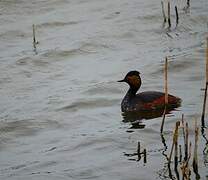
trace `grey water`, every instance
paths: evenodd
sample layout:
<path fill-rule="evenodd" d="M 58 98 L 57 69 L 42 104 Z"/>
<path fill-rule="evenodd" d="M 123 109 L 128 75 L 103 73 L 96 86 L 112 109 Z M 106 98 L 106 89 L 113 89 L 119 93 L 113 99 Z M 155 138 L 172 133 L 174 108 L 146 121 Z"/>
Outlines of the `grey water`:
<path fill-rule="evenodd" d="M 168 56 L 169 63 L 168 82 L 170 93 L 178 96 L 183 100 L 182 106 L 167 116 L 164 129 L 168 149 L 166 153 L 169 154 L 175 122 L 180 119 L 183 112 L 190 127 L 190 140 L 194 143 L 194 122 L 197 118 L 199 126 L 204 93 L 205 73 L 205 57 L 206 37 L 208 37 L 208 0 L 191 1 L 189 12 L 182 10 L 186 5 L 185 1 L 172 1 L 171 12 L 172 26 L 169 30 L 166 24 L 164 27 L 160 1 L 146 0 L 54 0 L 0 0 L 0 146 L 0 179 L 11 180 L 80 179 L 92 179 L 101 180 L 112 179 L 116 180 L 157 179 L 169 179 L 165 167 L 165 158 L 162 152 L 164 148 L 160 135 L 161 117 L 143 121 L 144 129 L 129 129 L 132 124 L 124 121 L 120 111 L 120 103 L 128 88 L 126 84 L 117 83 L 129 70 L 136 70 L 140 71 L 143 83 L 140 91 L 153 90 L 163 91 L 163 66 L 165 57 Z M 208 175 L 208 155 L 202 152 L 206 146 L 205 140 L 200 135 L 198 152 L 199 168 L 200 179 L 206 179 Z M 147 163 L 130 160 L 123 154 L 136 152 L 138 140 L 142 147 L 147 149 Z M 35 53 L 32 42 L 32 27 L 35 23 L 36 31 L 37 47 Z M 178 5 L 179 15 L 179 25 L 175 27 L 175 18 L 174 5 Z M 208 134 L 207 129 L 204 135 Z"/>

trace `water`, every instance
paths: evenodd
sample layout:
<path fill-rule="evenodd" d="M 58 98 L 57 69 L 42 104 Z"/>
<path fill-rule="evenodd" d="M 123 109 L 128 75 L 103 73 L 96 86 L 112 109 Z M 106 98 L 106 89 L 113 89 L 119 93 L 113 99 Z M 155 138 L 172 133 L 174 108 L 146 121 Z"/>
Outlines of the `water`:
<path fill-rule="evenodd" d="M 123 77 L 127 72 L 135 69 L 141 72 L 143 83 L 141 91 L 150 90 L 156 90 L 163 91 L 163 65 L 165 56 L 169 56 L 169 92 L 183 99 L 182 107 L 167 117 L 165 128 L 165 136 L 169 154 L 172 137 L 172 133 L 176 120 L 180 119 L 183 112 L 191 128 L 190 137 L 193 143 L 194 133 L 193 129 L 194 119 L 200 120 L 203 98 L 203 93 L 200 89 L 204 87 L 205 55 L 205 40 L 207 36 L 208 18 L 208 4 L 207 0 L 191 1 L 190 12 L 185 13 L 182 9 L 186 3 L 181 1 L 172 2 L 178 5 L 179 11 L 179 26 L 175 28 L 174 13 L 172 9 L 172 27 L 170 32 L 166 27 L 162 27 L 161 1 L 129 0 L 98 0 L 60 0 L 40 0 L 32 1 L 20 0 L 16 1 L 4 0 L 0 2 L 0 99 L 0 177 L 5 180 L 14 179 L 89 179 L 139 179 L 168 179 L 164 171 L 166 160 L 162 153 L 164 149 L 159 132 L 160 128 L 161 118 L 143 121 L 145 129 L 130 129 L 131 123 L 124 123 L 120 111 L 120 103 L 127 89 L 127 85 L 115 82 Z M 136 153 L 137 141 L 141 141 L 142 148 L 146 147 L 148 154 L 146 164 L 130 160 L 123 153 Z M 200 135 L 199 153 L 199 172 L 203 180 L 208 176 L 207 165 L 207 156 L 202 155 L 206 143 Z M 37 54 L 33 51 L 32 40 L 32 24 L 36 24 Z"/>

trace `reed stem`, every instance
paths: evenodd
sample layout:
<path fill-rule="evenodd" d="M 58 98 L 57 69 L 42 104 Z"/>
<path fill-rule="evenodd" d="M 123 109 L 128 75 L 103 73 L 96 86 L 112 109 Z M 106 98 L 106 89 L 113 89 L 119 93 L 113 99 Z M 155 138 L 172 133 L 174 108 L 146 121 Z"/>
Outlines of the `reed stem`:
<path fill-rule="evenodd" d="M 208 36 L 206 39 L 206 82 L 208 82 Z"/>
<path fill-rule="evenodd" d="M 164 4 L 162 0 L 161 2 L 162 9 L 163 19 L 164 19 L 163 23 L 166 23 L 167 19 L 166 21 L 166 18 L 164 7 Z"/>
<path fill-rule="evenodd" d="M 170 163 L 171 162 L 173 150 L 175 145 L 178 145 L 178 141 L 177 143 L 178 139 L 178 130 L 180 123 L 180 121 L 177 121 L 175 127 L 175 129 L 173 133 L 173 140 L 170 154 L 168 159 L 168 163 Z"/>
<path fill-rule="evenodd" d="M 170 2 L 168 2 L 168 21 L 169 29 L 171 27 L 171 23 L 170 14 Z"/>
<path fill-rule="evenodd" d="M 183 146 L 179 145 L 179 162 L 182 162 L 182 147 Z"/>
<path fill-rule="evenodd" d="M 184 161 L 187 161 L 188 157 L 188 140 L 189 132 L 188 123 L 186 123 L 185 130 L 185 147 L 184 145 L 185 150 L 185 154 Z"/>
<path fill-rule="evenodd" d="M 204 127 L 205 127 L 205 121 L 204 121 L 206 106 L 207 93 L 208 79 L 208 39 L 207 37 L 206 46 L 206 80 L 205 89 L 204 96 L 203 107 L 201 119 L 201 126 Z"/>
<path fill-rule="evenodd" d="M 33 46 L 35 50 L 36 48 L 36 43 L 37 45 L 36 38 L 35 34 L 36 36 L 35 31 L 35 25 L 33 23 L 32 27 L 33 31 Z"/>
<path fill-rule="evenodd" d="M 193 165 L 193 170 L 196 176 L 196 178 L 197 180 L 200 179 L 200 176 L 198 172 L 198 159 L 197 155 L 198 145 L 198 139 L 199 129 L 197 125 L 197 121 L 195 119 L 195 140 L 194 151 L 193 162 L 192 167 Z"/>
<path fill-rule="evenodd" d="M 175 6 L 176 18 L 176 26 L 177 26 L 179 22 L 179 18 L 177 6 Z"/>
<path fill-rule="evenodd" d="M 174 135 L 174 143 L 175 149 L 174 164 L 175 165 L 174 168 L 175 172 L 178 180 L 180 179 L 178 170 L 177 166 L 178 168 L 178 128 L 180 124 L 180 121 L 176 122 L 176 129 Z"/>
<path fill-rule="evenodd" d="M 168 105 L 168 60 L 166 56 L 165 63 L 165 105 Z"/>
<path fill-rule="evenodd" d="M 147 153 L 145 148 L 143 152 L 144 154 L 144 163 L 147 163 Z"/>
<path fill-rule="evenodd" d="M 181 121 L 182 125 L 182 129 L 184 140 L 185 143 L 185 131 L 184 118 L 184 114 L 182 114 L 182 118 Z"/>
<path fill-rule="evenodd" d="M 137 150 L 138 158 L 138 162 L 141 158 L 140 148 L 140 146 L 141 148 L 140 143 L 141 142 L 138 142 Z"/>
<path fill-rule="evenodd" d="M 187 0 L 187 8 L 191 7 L 190 6 L 190 0 Z"/>
<path fill-rule="evenodd" d="M 191 171 L 190 170 L 189 166 L 189 162 L 191 155 L 191 147 L 192 145 L 190 141 L 189 146 L 188 150 L 189 149 L 187 160 L 184 160 L 184 161 L 181 168 L 182 173 L 183 177 L 182 175 L 182 180 L 186 179 L 184 180 L 190 180 Z"/>
<path fill-rule="evenodd" d="M 165 89 L 165 106 L 164 110 L 163 117 L 161 125 L 160 133 L 163 133 L 164 124 L 165 120 L 165 116 L 168 103 L 168 74 L 167 76 L 168 72 L 167 73 L 168 69 L 168 61 L 167 56 L 165 60 L 164 70 L 164 74 L 165 86 L 164 91 Z"/>

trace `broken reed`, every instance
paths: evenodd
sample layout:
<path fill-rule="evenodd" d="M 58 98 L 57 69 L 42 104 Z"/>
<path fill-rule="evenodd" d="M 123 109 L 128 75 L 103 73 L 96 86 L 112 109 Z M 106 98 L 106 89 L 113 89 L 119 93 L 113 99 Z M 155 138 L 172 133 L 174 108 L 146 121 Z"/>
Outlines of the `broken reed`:
<path fill-rule="evenodd" d="M 190 8 L 190 0 L 187 0 L 186 5 L 183 9 L 186 13 L 189 12 Z"/>
<path fill-rule="evenodd" d="M 36 46 L 38 43 L 38 41 L 36 39 L 35 27 L 34 23 L 32 26 L 33 32 L 33 46 L 35 54 L 37 54 L 37 51 Z"/>
<path fill-rule="evenodd" d="M 195 172 L 196 180 L 200 180 L 200 176 L 198 172 L 198 152 L 197 154 L 198 148 L 198 143 L 199 131 L 199 127 L 197 126 L 197 122 L 195 119 L 195 135 L 194 152 L 192 157 L 191 148 L 192 144 L 189 141 L 189 127 L 187 122 L 185 123 L 184 123 L 184 115 L 182 115 L 182 117 L 181 121 L 177 121 L 175 125 L 175 128 L 173 132 L 173 139 L 169 157 L 168 158 L 168 163 L 169 175 L 171 179 L 175 179 L 174 178 L 171 172 L 171 167 L 172 155 L 174 151 L 174 168 L 176 176 L 176 179 L 180 179 L 180 174 L 178 170 L 178 163 L 180 162 L 181 177 L 183 180 L 187 180 L 190 179 L 191 172 L 190 159 L 193 158 L 193 160 L 192 164 L 193 170 L 194 174 Z M 184 138 L 184 158 L 182 161 L 182 146 L 178 144 L 179 131 L 179 127 L 184 129 L 182 129 L 182 133 Z M 185 124 L 185 127 L 184 128 L 184 124 Z M 178 159 L 179 157 L 180 159 L 180 160 Z"/>
<path fill-rule="evenodd" d="M 177 175 L 177 178 L 179 176 L 178 169 L 177 171 L 178 161 L 178 128 L 180 124 L 180 121 L 179 121 L 177 122 L 176 123 L 176 127 L 174 137 L 174 143 L 175 149 L 174 164 L 175 165 L 174 168 Z"/>
<path fill-rule="evenodd" d="M 36 40 L 35 31 L 35 25 L 33 23 L 32 27 L 33 31 L 33 46 L 35 50 L 36 48 L 36 44 L 37 44 Z"/>
<path fill-rule="evenodd" d="M 180 122 L 181 121 L 177 121 L 175 127 L 175 129 L 173 133 L 173 140 L 170 154 L 168 160 L 168 164 L 169 170 L 170 171 L 171 162 L 173 151 L 174 150 L 175 150 L 174 153 L 175 151 L 174 160 L 174 169 L 177 177 L 179 180 L 179 174 L 177 166 L 178 168 L 178 133 Z M 169 175 L 171 175 L 170 177 L 172 177 L 172 174 L 169 172 Z"/>
<path fill-rule="evenodd" d="M 182 123 L 182 129 L 184 141 L 185 143 L 185 131 L 184 118 L 184 114 L 182 114 L 181 125 Z"/>
<path fill-rule="evenodd" d="M 193 163 L 192 163 L 194 174 L 195 172 L 196 178 L 197 180 L 200 179 L 200 176 L 198 172 L 198 158 L 197 154 L 198 146 L 198 141 L 199 129 L 197 125 L 197 121 L 195 119 L 195 141 L 194 148 Z"/>
<path fill-rule="evenodd" d="M 143 158 L 145 159 L 143 159 L 144 163 L 147 163 L 147 152 L 145 148 L 142 153 L 141 151 L 140 148 L 141 150 L 140 142 L 138 142 L 137 151 L 137 153 L 136 153 L 138 157 L 138 161 L 142 160 L 141 159 L 141 155 L 143 154 Z"/>
<path fill-rule="evenodd" d="M 184 160 L 181 166 L 182 176 L 183 174 L 182 179 L 189 180 L 190 179 L 191 171 L 189 165 L 189 161 L 191 157 L 191 147 L 192 145 L 190 141 L 189 145 L 188 150 L 189 148 L 188 159 L 186 161 Z"/>
<path fill-rule="evenodd" d="M 206 104 L 207 94 L 207 90 L 208 82 L 206 82 L 204 96 L 203 107 L 201 119 L 201 126 L 204 127 L 205 127 L 205 123 L 204 119 L 205 113 Z"/>
<path fill-rule="evenodd" d="M 168 2 L 168 13 L 167 11 L 168 15 L 167 13 L 167 19 L 165 13 L 164 3 L 165 2 L 161 1 L 162 10 L 163 18 L 163 27 L 164 25 L 167 21 L 168 18 L 168 27 L 170 30 L 171 26 L 171 19 L 170 15 L 171 17 L 170 12 L 170 7 L 171 9 L 170 4 L 170 2 Z M 177 6 L 175 6 L 176 20 L 176 28 L 179 22 L 179 17 L 178 10 Z"/>
<path fill-rule="evenodd" d="M 182 147 L 183 146 L 179 145 L 179 162 L 182 162 Z"/>
<path fill-rule="evenodd" d="M 207 88 L 208 84 L 208 37 L 206 40 L 206 76 L 205 89 L 204 96 L 203 107 L 201 119 L 201 126 L 204 127 L 205 127 L 205 123 L 204 119 L 206 106 L 207 92 L 207 90 L 208 86 Z"/>
<path fill-rule="evenodd" d="M 195 120 L 195 142 L 194 147 L 193 160 L 192 165 L 194 174 L 195 172 L 196 180 L 200 179 L 200 176 L 198 172 L 198 144 L 199 131 L 199 127 L 197 125 L 197 120 Z M 184 173 L 182 170 L 183 176 L 183 178 L 188 179 L 190 178 L 191 171 L 189 165 L 189 161 L 191 157 L 191 141 L 189 144 L 189 150 L 187 150 L 188 154 L 188 156 L 186 160 L 184 158 L 184 164 L 183 162 L 184 168 L 181 168 L 186 171 Z"/>
<path fill-rule="evenodd" d="M 144 163 L 147 163 L 147 153 L 145 148 L 143 152 L 144 156 Z"/>
<path fill-rule="evenodd" d="M 176 18 L 176 26 L 177 26 L 179 22 L 179 18 L 177 6 L 175 6 Z"/>
<path fill-rule="evenodd" d="M 170 14 L 170 2 L 168 2 L 168 21 L 169 29 L 171 27 L 171 23 Z"/>
<path fill-rule="evenodd" d="M 166 19 L 164 7 L 164 4 L 162 0 L 161 3 L 162 9 L 163 19 L 164 19 L 163 23 L 166 23 L 167 20 Z"/>
<path fill-rule="evenodd" d="M 208 36 L 206 39 L 206 82 L 208 82 Z"/>
<path fill-rule="evenodd" d="M 164 74 L 165 86 L 164 91 L 165 89 L 165 105 L 164 109 L 162 122 L 161 125 L 160 133 L 163 133 L 164 124 L 166 111 L 168 104 L 168 77 L 167 72 L 168 74 L 167 70 L 168 72 L 168 61 L 167 56 L 165 60 L 164 70 Z"/>
<path fill-rule="evenodd" d="M 185 156 L 184 157 L 184 161 L 187 161 L 188 157 L 188 144 L 189 130 L 188 124 L 186 121 L 185 128 L 185 136 L 184 143 L 185 141 L 184 146 L 184 150 Z"/>
<path fill-rule="evenodd" d="M 138 142 L 137 150 L 138 160 L 138 162 L 141 158 L 140 147 L 140 142 Z"/>
<path fill-rule="evenodd" d="M 190 0 L 187 0 L 187 8 L 191 7 L 190 6 Z"/>
<path fill-rule="evenodd" d="M 171 163 L 172 156 L 173 152 L 174 146 L 178 145 L 178 130 L 180 123 L 180 121 L 177 121 L 175 127 L 175 129 L 173 133 L 173 140 L 171 148 L 171 151 L 168 159 L 168 163 Z M 176 150 L 175 148 L 177 154 L 178 154 L 177 151 L 178 151 L 176 146 Z"/>
<path fill-rule="evenodd" d="M 142 157 L 143 154 L 143 162 L 146 163 L 147 163 L 147 151 L 145 148 L 141 153 L 141 146 L 139 141 L 138 140 L 137 148 L 137 152 L 135 153 L 129 153 L 131 154 L 127 153 L 124 153 L 125 156 L 130 156 L 128 157 L 137 156 L 138 157 L 137 161 L 140 161 Z M 132 159 L 130 160 L 134 160 L 136 159 Z"/>

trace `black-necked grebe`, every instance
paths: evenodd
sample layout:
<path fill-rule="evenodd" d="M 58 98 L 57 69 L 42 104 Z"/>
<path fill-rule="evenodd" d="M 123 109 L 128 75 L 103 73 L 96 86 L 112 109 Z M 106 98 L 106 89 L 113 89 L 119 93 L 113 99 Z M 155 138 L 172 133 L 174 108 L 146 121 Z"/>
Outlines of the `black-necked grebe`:
<path fill-rule="evenodd" d="M 122 112 L 129 112 L 144 111 L 148 111 L 160 109 L 164 108 L 165 102 L 165 93 L 161 92 L 153 91 L 147 91 L 136 94 L 136 93 L 139 89 L 141 85 L 141 81 L 140 74 L 138 71 L 132 71 L 128 72 L 124 79 L 117 82 L 127 82 L 130 87 L 123 100 L 122 99 L 121 108 Z M 168 107 L 171 108 L 175 108 L 179 106 L 180 106 L 181 100 L 181 99 L 172 95 L 168 94 Z"/>

